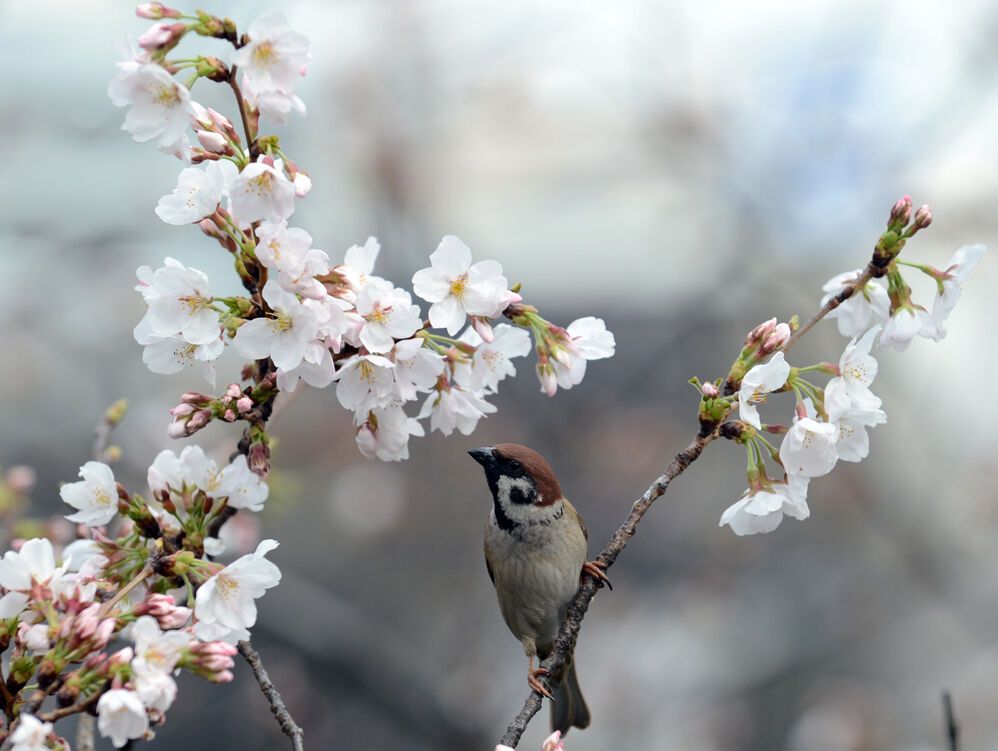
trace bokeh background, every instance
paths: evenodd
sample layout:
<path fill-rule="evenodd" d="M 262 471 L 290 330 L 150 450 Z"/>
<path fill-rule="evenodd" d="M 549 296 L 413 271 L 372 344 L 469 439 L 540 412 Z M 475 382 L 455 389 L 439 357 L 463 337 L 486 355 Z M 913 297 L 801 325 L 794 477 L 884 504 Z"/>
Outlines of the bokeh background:
<path fill-rule="evenodd" d="M 958 245 L 994 238 L 998 117 L 998 6 L 975 0 L 945 3 L 859 2 L 506 2 L 314 0 L 279 4 L 313 42 L 314 62 L 301 90 L 310 114 L 278 130 L 285 148 L 312 176 L 316 187 L 294 216 L 334 258 L 372 233 L 383 242 L 379 273 L 404 283 L 447 232 L 461 236 L 480 257 L 496 258 L 551 319 L 600 314 L 618 337 L 617 358 L 592 365 L 583 385 L 552 400 L 539 394 L 529 366 L 494 399 L 500 410 L 472 436 L 414 440 L 410 462 L 391 466 L 362 459 L 332 389 L 285 400 L 271 426 L 280 440 L 263 530 L 284 543 L 274 555 L 285 581 L 264 598 L 254 639 L 313 749 L 490 749 L 525 697 L 524 657 L 501 621 L 480 555 L 488 491 L 466 448 L 506 440 L 528 443 L 548 456 L 588 523 L 595 550 L 695 429 L 696 398 L 685 380 L 723 375 L 748 328 L 769 316 L 810 315 L 828 276 L 863 265 L 894 200 L 905 192 L 933 206 L 936 223 L 905 250 L 909 257 L 942 266 Z M 584 625 L 576 661 L 595 719 L 592 729 L 568 737 L 571 751 L 618 748 L 825 751 L 944 749 L 941 690 L 952 689 L 967 749 L 998 748 L 998 563 L 995 461 L 998 413 L 989 378 L 998 368 L 993 257 L 974 274 L 943 343 L 917 340 L 906 355 L 884 353 L 878 383 L 890 421 L 873 432 L 872 458 L 812 483 L 812 517 L 764 536 L 738 539 L 716 521 L 744 487 L 744 456 L 731 445 L 715 445 L 654 509 L 613 571 L 615 591 L 601 593 Z M 191 228 L 172 228 L 155 219 L 153 205 L 174 183 L 179 164 L 118 131 L 123 115 L 105 97 L 118 39 L 144 31 L 127 2 L 0 0 L 0 353 L 0 465 L 29 464 L 37 470 L 36 514 L 63 514 L 56 489 L 87 459 L 93 424 L 111 401 L 127 396 L 132 408 L 116 439 L 125 453 L 115 472 L 137 490 L 156 451 L 168 446 L 166 411 L 186 387 L 204 388 L 196 374 L 160 377 L 146 371 L 130 333 L 144 306 L 132 288 L 135 268 L 172 255 L 234 288 L 226 255 Z M 274 749 L 285 745 L 247 670 L 222 688 L 188 679 L 151 749 Z M 795 351 L 797 363 L 836 359 L 844 341 L 825 323 Z M 276 3 L 214 1 L 204 8 L 247 22 Z M 224 457 L 238 431 L 214 425 L 197 437 Z M 232 110 L 220 87 L 201 81 L 195 98 Z M 537 749 L 547 724 L 539 717 L 521 747 Z M 235 379 L 238 361 L 221 364 L 220 383 Z M 221 42 L 195 40 L 202 50 L 227 54 Z"/>

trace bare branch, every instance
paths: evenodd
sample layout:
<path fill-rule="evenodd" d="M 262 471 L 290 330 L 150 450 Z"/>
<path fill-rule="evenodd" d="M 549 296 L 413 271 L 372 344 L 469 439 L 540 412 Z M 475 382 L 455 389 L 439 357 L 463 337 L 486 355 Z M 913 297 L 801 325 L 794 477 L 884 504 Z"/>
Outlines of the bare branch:
<path fill-rule="evenodd" d="M 294 751 L 304 751 L 303 738 L 303 730 L 293 719 L 280 694 L 270 679 L 259 655 L 249 641 L 240 641 L 237 646 L 239 651 L 253 672 L 262 692 L 268 701 L 271 711 L 277 720 L 282 730 L 291 740 Z"/>
<path fill-rule="evenodd" d="M 959 726 L 956 719 L 952 698 L 949 690 L 944 690 L 942 696 L 943 709 L 946 726 L 946 734 L 948 742 L 948 751 L 958 751 L 959 747 Z"/>

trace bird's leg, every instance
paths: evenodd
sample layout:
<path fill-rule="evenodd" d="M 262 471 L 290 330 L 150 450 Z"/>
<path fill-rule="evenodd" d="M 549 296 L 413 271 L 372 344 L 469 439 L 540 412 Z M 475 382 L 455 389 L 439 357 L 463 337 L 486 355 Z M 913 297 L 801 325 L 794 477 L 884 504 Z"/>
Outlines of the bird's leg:
<path fill-rule="evenodd" d="M 528 675 L 527 682 L 531 689 L 540 695 L 549 699 L 553 700 L 554 697 L 547 687 L 538 678 L 549 676 L 549 672 L 546 668 L 540 667 L 534 668 L 534 655 L 528 655 Z"/>
<path fill-rule="evenodd" d="M 613 587 L 605 571 L 606 564 L 598 560 L 584 562 L 582 569 L 582 576 L 589 575 L 596 581 L 597 586 L 601 588 L 604 584 L 612 591 Z"/>

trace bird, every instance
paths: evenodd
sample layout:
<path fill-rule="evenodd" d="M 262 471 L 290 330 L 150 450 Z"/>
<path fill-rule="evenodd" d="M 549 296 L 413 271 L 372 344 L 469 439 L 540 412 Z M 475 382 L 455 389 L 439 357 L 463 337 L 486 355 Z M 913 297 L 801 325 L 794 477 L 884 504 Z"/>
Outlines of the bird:
<path fill-rule="evenodd" d="M 588 532 L 580 515 L 564 495 L 554 471 L 541 455 L 526 446 L 509 443 L 500 444 L 473 449 L 468 452 L 483 468 L 494 501 L 485 529 L 484 550 L 487 570 L 495 588 L 501 613 L 509 629 L 521 643 L 528 660 L 527 682 L 532 690 L 551 700 L 551 727 L 565 735 L 573 726 L 582 729 L 590 725 L 591 715 L 578 683 L 573 654 L 569 656 L 559 674 L 552 676 L 539 664 L 549 655 L 583 576 L 594 577 L 599 587 L 610 582 L 600 561 L 588 561 Z M 550 689 L 540 680 L 542 676 L 549 679 Z"/>

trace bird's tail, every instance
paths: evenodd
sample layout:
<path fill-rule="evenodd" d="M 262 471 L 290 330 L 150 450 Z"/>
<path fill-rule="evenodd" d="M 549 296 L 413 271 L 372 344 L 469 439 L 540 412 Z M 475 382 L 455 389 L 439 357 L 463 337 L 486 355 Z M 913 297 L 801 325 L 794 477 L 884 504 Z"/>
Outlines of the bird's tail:
<path fill-rule="evenodd" d="M 551 707 L 551 731 L 560 730 L 563 736 L 573 727 L 583 729 L 589 726 L 591 719 L 590 712 L 580 689 L 573 659 L 562 672 L 561 680 L 553 688 L 554 701 L 550 703 Z"/>

